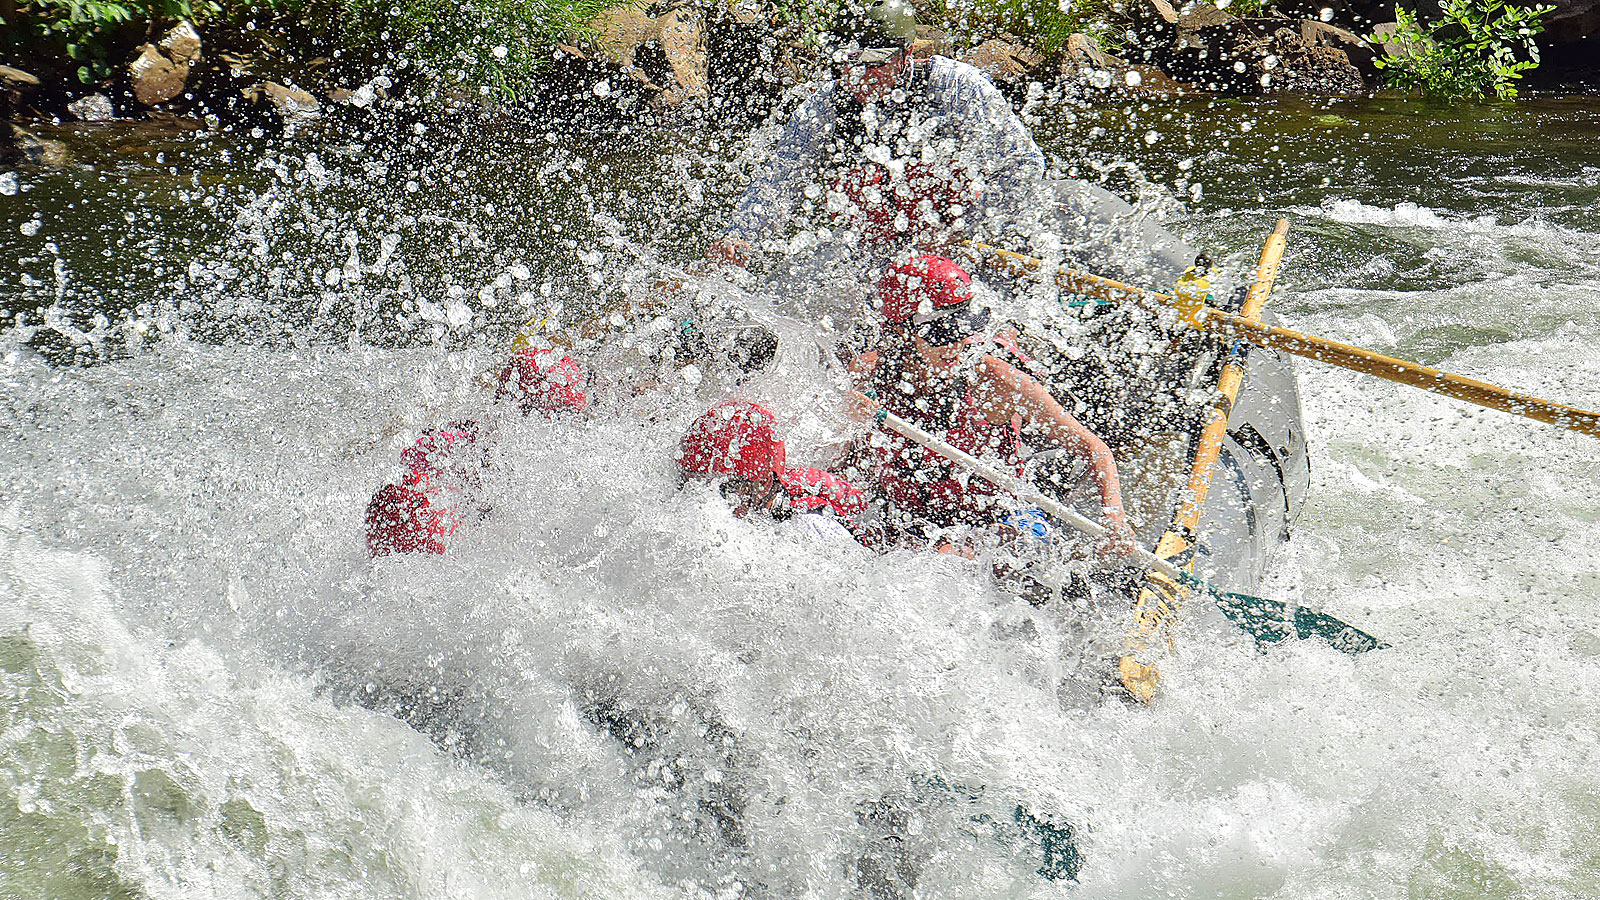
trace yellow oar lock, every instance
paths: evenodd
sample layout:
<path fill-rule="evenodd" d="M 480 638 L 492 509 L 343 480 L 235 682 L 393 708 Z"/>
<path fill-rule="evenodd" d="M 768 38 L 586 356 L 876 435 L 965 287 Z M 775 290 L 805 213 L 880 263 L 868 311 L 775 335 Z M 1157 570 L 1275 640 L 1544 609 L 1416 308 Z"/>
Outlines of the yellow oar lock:
<path fill-rule="evenodd" d="M 1210 284 L 1199 264 L 1188 268 L 1176 282 L 1174 289 L 1172 306 L 1177 310 L 1180 322 L 1194 329 L 1205 330 L 1205 322 L 1209 315 L 1209 306 L 1213 301 Z"/>
<path fill-rule="evenodd" d="M 527 350 L 539 349 L 549 344 L 548 334 L 552 330 L 549 317 L 541 315 L 529 320 L 521 326 L 512 341 L 511 348 L 513 352 L 519 352 Z"/>

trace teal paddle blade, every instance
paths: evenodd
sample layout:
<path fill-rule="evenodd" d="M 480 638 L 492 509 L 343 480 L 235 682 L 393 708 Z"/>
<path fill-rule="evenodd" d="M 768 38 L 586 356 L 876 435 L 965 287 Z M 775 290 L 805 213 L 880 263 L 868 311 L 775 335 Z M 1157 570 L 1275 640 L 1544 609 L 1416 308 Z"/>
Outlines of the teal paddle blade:
<path fill-rule="evenodd" d="M 1019 803 L 1015 808 L 1013 816 L 1017 824 L 1034 839 L 1038 841 L 1042 855 L 1042 863 L 1036 872 L 1049 881 L 1067 880 L 1076 881 L 1083 864 L 1083 858 L 1075 840 L 1075 828 L 1069 823 L 1057 823 L 1034 815 Z"/>
<path fill-rule="evenodd" d="M 1339 651 L 1353 655 L 1384 648 L 1390 645 L 1359 629 L 1330 615 L 1306 608 L 1244 594 L 1222 591 L 1196 577 L 1188 576 L 1187 582 L 1211 594 L 1226 617 L 1262 645 L 1276 643 L 1291 639 L 1322 638 Z"/>
<path fill-rule="evenodd" d="M 1009 823 L 987 811 L 973 810 L 968 818 L 973 825 L 982 826 L 1001 844 L 1025 852 L 1041 862 L 1036 872 L 1048 881 L 1077 880 L 1084 862 L 1076 837 L 1076 827 L 1048 813 L 1035 813 L 1023 804 L 1007 802 L 1013 807 Z M 959 805 L 973 805 L 983 800 L 986 790 L 983 786 L 967 785 L 950 781 L 938 775 L 917 774 L 912 777 L 913 784 L 925 800 L 939 797 Z"/>

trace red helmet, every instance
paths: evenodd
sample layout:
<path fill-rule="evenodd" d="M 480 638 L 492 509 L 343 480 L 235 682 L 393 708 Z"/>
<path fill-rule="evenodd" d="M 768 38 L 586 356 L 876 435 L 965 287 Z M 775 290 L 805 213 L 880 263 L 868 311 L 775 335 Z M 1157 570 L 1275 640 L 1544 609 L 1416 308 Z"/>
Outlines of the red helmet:
<path fill-rule="evenodd" d="M 776 437 L 774 415 L 763 406 L 744 400 L 730 400 L 713 407 L 698 417 L 681 440 L 678 459 L 681 470 L 687 475 L 728 475 L 755 481 L 784 470 L 786 457 L 785 444 Z"/>
<path fill-rule="evenodd" d="M 878 283 L 878 295 L 882 314 L 886 321 L 897 324 L 933 315 L 942 308 L 960 305 L 972 300 L 971 277 L 962 267 L 948 258 L 927 254 L 916 254 L 907 261 L 890 269 Z"/>
<path fill-rule="evenodd" d="M 525 348 L 515 350 L 499 375 L 495 395 L 496 399 L 509 398 L 517 400 L 524 414 L 540 411 L 548 413 L 585 410 L 589 402 L 584 389 L 586 379 L 582 367 L 570 357 L 547 348 Z"/>

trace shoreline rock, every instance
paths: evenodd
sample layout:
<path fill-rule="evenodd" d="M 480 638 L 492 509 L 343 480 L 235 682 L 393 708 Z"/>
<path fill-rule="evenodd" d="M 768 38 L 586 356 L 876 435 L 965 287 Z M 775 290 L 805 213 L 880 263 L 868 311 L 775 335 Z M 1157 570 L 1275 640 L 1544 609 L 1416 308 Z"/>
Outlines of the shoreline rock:
<path fill-rule="evenodd" d="M 144 43 L 127 66 L 130 88 L 136 100 L 146 107 L 155 107 L 180 95 L 185 89 L 192 67 L 200 58 L 202 42 L 199 34 L 188 21 L 179 21 L 156 43 Z"/>

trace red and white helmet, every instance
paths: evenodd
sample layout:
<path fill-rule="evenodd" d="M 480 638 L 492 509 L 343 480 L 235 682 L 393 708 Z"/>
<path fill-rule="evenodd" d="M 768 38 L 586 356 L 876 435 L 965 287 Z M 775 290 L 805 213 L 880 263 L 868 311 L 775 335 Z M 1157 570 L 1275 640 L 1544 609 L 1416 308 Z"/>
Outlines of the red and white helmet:
<path fill-rule="evenodd" d="M 967 303 L 972 299 L 971 277 L 960 265 L 945 257 L 928 254 L 918 254 L 889 270 L 878 282 L 878 298 L 881 304 L 880 311 L 886 321 L 895 324 L 910 322 L 919 324 L 939 315 L 940 311 Z"/>
<path fill-rule="evenodd" d="M 680 441 L 678 463 L 684 474 L 704 476 L 723 475 L 759 481 L 785 470 L 786 454 L 785 444 L 776 436 L 775 417 L 767 408 L 746 400 L 729 400 L 714 406 L 698 417 Z"/>

